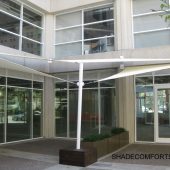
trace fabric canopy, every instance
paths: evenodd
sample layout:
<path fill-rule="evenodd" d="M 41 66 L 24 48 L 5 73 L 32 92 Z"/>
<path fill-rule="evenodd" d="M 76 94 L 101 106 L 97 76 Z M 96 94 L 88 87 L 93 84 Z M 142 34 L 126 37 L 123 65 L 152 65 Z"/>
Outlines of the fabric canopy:
<path fill-rule="evenodd" d="M 170 64 L 160 64 L 156 65 L 152 65 L 140 66 L 127 67 L 122 71 L 116 74 L 109 77 L 98 80 L 99 82 L 113 79 L 121 78 L 129 76 L 141 74 L 151 72 L 163 70 L 168 69 L 170 69 Z"/>

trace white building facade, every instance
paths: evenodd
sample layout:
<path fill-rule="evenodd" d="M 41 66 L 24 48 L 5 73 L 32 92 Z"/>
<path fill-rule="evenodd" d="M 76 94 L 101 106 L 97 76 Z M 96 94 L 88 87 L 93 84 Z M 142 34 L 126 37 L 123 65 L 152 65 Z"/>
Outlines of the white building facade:
<path fill-rule="evenodd" d="M 169 23 L 159 16 L 163 13 L 159 11 L 161 0 L 84 0 L 80 2 L 79 0 L 70 0 L 66 3 L 60 0 L 19 0 L 15 1 L 9 0 L 0 0 L 0 103 L 0 143 L 10 142 L 24 140 L 28 140 L 41 137 L 53 137 L 76 138 L 78 90 L 77 86 L 78 76 L 78 64 L 72 63 L 62 62 L 58 60 L 77 60 L 86 59 L 90 60 L 99 59 L 169 59 L 170 47 L 170 30 Z M 82 113 L 82 137 L 95 133 L 108 133 L 112 127 L 124 127 L 129 131 L 131 143 L 136 142 L 170 142 L 170 96 L 170 81 L 169 70 L 148 73 L 143 75 L 133 76 L 100 82 L 95 81 L 110 76 L 119 72 L 124 67 L 157 64 L 164 64 L 165 60 L 159 61 L 152 61 L 116 62 L 90 63 L 84 65 L 84 79 Z M 64 80 L 60 80 L 54 77 L 58 77 Z"/>

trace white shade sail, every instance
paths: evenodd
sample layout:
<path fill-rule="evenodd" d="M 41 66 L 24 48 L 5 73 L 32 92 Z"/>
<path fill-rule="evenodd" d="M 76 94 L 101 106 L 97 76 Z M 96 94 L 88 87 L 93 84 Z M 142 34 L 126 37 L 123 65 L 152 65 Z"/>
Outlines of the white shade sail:
<path fill-rule="evenodd" d="M 122 71 L 116 74 L 109 77 L 98 80 L 99 82 L 113 79 L 121 78 L 129 76 L 141 74 L 151 72 L 163 70 L 168 69 L 170 69 L 170 64 L 160 64 L 156 65 L 152 65 L 140 66 L 127 67 Z"/>
<path fill-rule="evenodd" d="M 96 58 L 92 59 L 93 58 L 87 59 L 74 59 L 70 60 L 72 59 L 68 60 L 56 60 L 56 62 L 61 62 L 76 63 L 107 63 L 114 62 L 112 63 L 127 62 L 125 63 L 134 62 L 145 62 L 160 61 L 165 61 L 169 62 L 170 60 L 169 58 L 161 58 L 163 59 L 158 58 L 154 59 L 156 58 L 127 58 L 121 57 L 123 58 L 119 58 L 105 59 L 94 59 Z"/>

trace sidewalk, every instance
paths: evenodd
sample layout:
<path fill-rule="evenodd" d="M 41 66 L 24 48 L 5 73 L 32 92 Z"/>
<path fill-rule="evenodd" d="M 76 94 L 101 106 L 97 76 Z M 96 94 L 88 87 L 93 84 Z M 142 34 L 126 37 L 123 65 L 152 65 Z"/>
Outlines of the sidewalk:
<path fill-rule="evenodd" d="M 43 139 L 41 140 L 28 142 L 24 143 L 20 143 L 8 145 L 4 145 L 0 146 L 0 170 L 144 170 L 142 169 L 149 170 L 170 170 L 170 161 L 168 160 L 165 162 L 158 160 L 156 162 L 152 160 L 150 165 L 143 161 L 142 162 L 138 161 L 137 162 L 129 160 L 122 161 L 120 160 L 116 161 L 112 159 L 111 154 L 106 156 L 95 163 L 85 168 L 72 166 L 62 165 L 58 164 L 59 159 L 58 154 L 59 148 L 64 147 L 73 147 L 75 143 L 74 141 L 59 140 L 53 139 Z M 134 144 L 126 147 L 115 153 L 150 153 L 151 151 L 154 153 L 161 153 L 170 152 L 170 145 L 158 145 L 154 144 L 150 145 L 151 144 L 145 145 Z"/>

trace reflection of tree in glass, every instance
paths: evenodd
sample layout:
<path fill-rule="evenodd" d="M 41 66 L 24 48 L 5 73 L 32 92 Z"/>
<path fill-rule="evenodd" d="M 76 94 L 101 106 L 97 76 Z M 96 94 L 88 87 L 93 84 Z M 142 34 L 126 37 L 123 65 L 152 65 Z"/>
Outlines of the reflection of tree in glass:
<path fill-rule="evenodd" d="M 163 13 L 159 15 L 164 18 L 166 22 L 170 20 L 170 4 L 169 0 L 160 0 L 161 2 L 160 9 L 159 10 L 155 9 L 150 9 L 154 12 L 158 11 L 159 12 L 163 12 Z"/>

